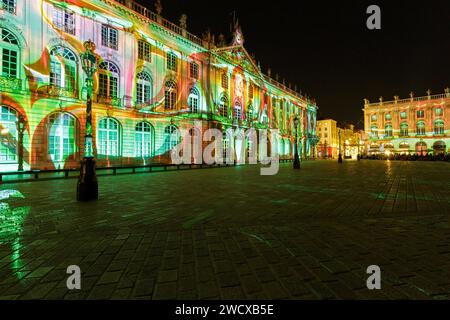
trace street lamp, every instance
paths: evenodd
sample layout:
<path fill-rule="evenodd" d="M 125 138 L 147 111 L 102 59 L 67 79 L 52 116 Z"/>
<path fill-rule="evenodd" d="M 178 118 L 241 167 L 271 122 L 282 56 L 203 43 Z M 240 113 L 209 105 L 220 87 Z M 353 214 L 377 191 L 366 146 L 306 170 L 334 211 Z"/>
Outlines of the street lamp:
<path fill-rule="evenodd" d="M 295 133 L 294 156 L 293 168 L 296 169 L 300 169 L 300 161 L 298 151 L 298 128 L 299 120 L 297 116 L 296 116 L 294 120 L 295 129 Z"/>
<path fill-rule="evenodd" d="M 92 122 L 92 106 L 93 84 L 93 77 L 97 70 L 98 65 L 97 58 L 94 53 L 96 48 L 95 43 L 89 40 L 84 43 L 85 51 L 81 56 L 82 67 L 87 76 L 86 81 L 87 96 L 86 111 L 86 128 L 84 146 L 84 154 L 83 159 L 81 162 L 80 174 L 77 186 L 77 201 L 83 201 L 98 200 L 98 185 L 95 168 L 95 161 L 93 151 Z"/>
<path fill-rule="evenodd" d="M 339 140 L 339 148 L 338 163 L 342 163 L 343 162 L 342 158 L 341 147 L 341 130 L 340 128 L 338 132 Z"/>
<path fill-rule="evenodd" d="M 16 123 L 18 134 L 18 171 L 24 171 L 23 166 L 23 153 L 24 149 L 23 142 L 23 138 L 26 127 L 27 122 L 22 114 L 20 114 L 19 117 L 18 121 Z"/>

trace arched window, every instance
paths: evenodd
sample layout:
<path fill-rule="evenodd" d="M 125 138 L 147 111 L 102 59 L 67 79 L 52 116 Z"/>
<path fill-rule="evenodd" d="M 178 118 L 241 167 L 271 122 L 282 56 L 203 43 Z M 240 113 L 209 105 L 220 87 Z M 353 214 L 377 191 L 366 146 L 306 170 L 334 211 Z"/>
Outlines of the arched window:
<path fill-rule="evenodd" d="M 233 116 L 234 114 L 234 119 L 238 121 L 242 119 L 242 106 L 240 101 L 238 100 L 235 101 Z"/>
<path fill-rule="evenodd" d="M 139 72 L 137 75 L 136 101 L 137 104 L 141 104 L 148 103 L 151 101 L 152 95 L 152 80 L 150 75 L 146 72 Z"/>
<path fill-rule="evenodd" d="M 64 88 L 69 91 L 76 89 L 77 73 L 77 57 L 72 51 L 65 47 L 61 46 L 57 46 L 50 51 L 50 84 L 55 87 L 60 88 Z"/>
<path fill-rule="evenodd" d="M 418 155 L 423 156 L 427 155 L 428 150 L 427 145 L 425 142 L 418 142 L 416 145 L 416 151 Z"/>
<path fill-rule="evenodd" d="M 403 151 L 403 152 L 408 151 L 410 146 L 409 147 L 409 143 L 405 142 L 401 142 L 399 145 L 399 149 Z"/>
<path fill-rule="evenodd" d="M 232 157 L 231 156 L 231 152 L 229 155 L 228 150 L 230 146 L 230 139 L 226 132 L 224 132 L 222 138 L 222 155 L 224 163 L 230 162 L 228 161 L 227 160 L 228 156 Z"/>
<path fill-rule="evenodd" d="M 97 131 L 97 151 L 98 155 L 109 156 L 115 157 L 120 155 L 120 126 L 118 121 L 112 118 L 105 118 L 99 121 Z"/>
<path fill-rule="evenodd" d="M 99 64 L 99 96 L 103 98 L 117 98 L 119 95 L 119 85 L 120 73 L 119 69 L 116 64 L 110 61 L 104 61 Z"/>
<path fill-rule="evenodd" d="M 19 65 L 20 67 L 19 58 L 19 44 L 18 40 L 13 33 L 6 29 L 0 28 L 1 33 L 0 44 L 0 62 L 1 72 L 0 76 L 7 78 L 19 78 Z"/>
<path fill-rule="evenodd" d="M 177 96 L 177 87 L 174 81 L 167 81 L 165 84 L 165 109 L 167 110 L 171 110 L 175 109 L 175 107 Z"/>
<path fill-rule="evenodd" d="M 409 135 L 408 128 L 408 123 L 404 122 L 405 123 L 401 123 L 400 128 L 400 136 L 404 137 Z"/>
<path fill-rule="evenodd" d="M 393 135 L 392 125 L 389 124 L 385 126 L 385 136 L 388 137 L 392 137 Z"/>
<path fill-rule="evenodd" d="M 76 120 L 74 116 L 68 113 L 55 113 L 49 116 L 49 147 L 48 149 L 51 160 L 55 162 L 64 161 L 69 156 L 76 152 Z"/>
<path fill-rule="evenodd" d="M 0 153 L 0 163 L 13 163 L 17 162 L 17 146 L 18 136 L 17 127 L 18 115 L 17 111 L 12 108 L 8 106 L 1 106 L 0 123 L 1 138 Z"/>
<path fill-rule="evenodd" d="M 177 146 L 180 141 L 180 136 L 176 126 L 172 125 L 165 127 L 164 134 L 165 137 L 164 142 L 164 147 L 166 152 L 171 150 Z"/>
<path fill-rule="evenodd" d="M 220 97 L 219 106 L 219 115 L 223 117 L 228 117 L 228 99 L 225 94 Z"/>
<path fill-rule="evenodd" d="M 440 120 L 436 121 L 435 120 L 434 127 L 434 134 L 439 135 L 443 135 L 444 133 L 444 121 Z"/>
<path fill-rule="evenodd" d="M 419 135 L 425 135 L 425 123 L 422 121 L 421 121 L 417 123 L 416 134 Z"/>
<path fill-rule="evenodd" d="M 145 122 L 141 122 L 136 125 L 135 140 L 135 157 L 147 158 L 152 156 L 152 145 L 153 131 L 153 127 L 149 123 Z"/>
<path fill-rule="evenodd" d="M 194 113 L 198 113 L 200 108 L 199 107 L 200 100 L 200 96 L 197 89 L 196 88 L 192 88 L 190 91 L 190 93 L 188 99 L 188 104 L 190 112 Z"/>

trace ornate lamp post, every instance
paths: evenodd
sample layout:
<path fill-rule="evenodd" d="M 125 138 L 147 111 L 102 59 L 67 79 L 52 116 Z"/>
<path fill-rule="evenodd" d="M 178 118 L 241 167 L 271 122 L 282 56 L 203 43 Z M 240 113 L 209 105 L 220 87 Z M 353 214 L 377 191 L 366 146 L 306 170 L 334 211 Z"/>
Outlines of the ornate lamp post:
<path fill-rule="evenodd" d="M 83 69 L 86 74 L 87 101 L 86 116 L 86 129 L 84 147 L 84 154 L 83 159 L 81 162 L 80 174 L 77 187 L 77 200 L 80 201 L 98 200 L 98 185 L 95 168 L 95 161 L 93 153 L 92 121 L 92 106 L 93 84 L 93 77 L 97 70 L 98 64 L 97 59 L 94 53 L 96 46 L 91 40 L 84 42 L 85 52 L 81 56 L 82 65 Z"/>
<path fill-rule="evenodd" d="M 300 169 L 300 161 L 298 151 L 298 127 L 299 121 L 298 117 L 295 117 L 294 121 L 295 129 L 295 138 L 294 151 L 294 155 L 293 168 L 296 169 Z"/>
<path fill-rule="evenodd" d="M 16 123 L 18 134 L 18 171 L 24 171 L 23 166 L 23 153 L 24 149 L 23 142 L 23 138 L 27 122 L 23 116 L 21 113 L 18 120 Z"/>
<path fill-rule="evenodd" d="M 341 147 L 341 132 L 340 128 L 338 132 L 339 140 L 339 148 L 338 163 L 342 163 L 343 162 L 342 158 Z"/>

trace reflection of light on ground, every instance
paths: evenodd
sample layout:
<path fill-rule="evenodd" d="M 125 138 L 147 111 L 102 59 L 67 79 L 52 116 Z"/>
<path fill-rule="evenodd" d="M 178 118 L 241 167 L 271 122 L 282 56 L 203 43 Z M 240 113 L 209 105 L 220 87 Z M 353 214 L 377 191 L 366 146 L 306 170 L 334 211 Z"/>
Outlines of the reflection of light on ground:
<path fill-rule="evenodd" d="M 0 202 L 0 245 L 11 245 L 11 267 L 19 280 L 23 278 L 25 274 L 24 274 L 19 270 L 24 266 L 20 256 L 20 250 L 22 246 L 20 243 L 20 236 L 22 232 L 24 221 L 30 211 L 30 207 L 24 207 L 12 208 L 8 203 Z M 23 199 L 24 197 L 18 190 L 0 190 L 0 201 L 12 198 L 16 198 Z"/>

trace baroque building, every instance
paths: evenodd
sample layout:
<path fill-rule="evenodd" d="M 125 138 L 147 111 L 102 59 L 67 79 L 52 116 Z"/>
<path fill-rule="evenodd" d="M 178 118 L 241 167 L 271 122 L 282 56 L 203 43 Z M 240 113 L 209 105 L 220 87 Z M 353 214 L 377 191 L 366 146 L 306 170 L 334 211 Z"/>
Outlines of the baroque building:
<path fill-rule="evenodd" d="M 138 165 L 169 161 L 169 152 L 179 141 L 171 135 L 177 128 L 191 130 L 192 135 L 203 134 L 191 128 L 200 122 L 200 132 L 210 128 L 226 129 L 231 128 L 280 130 L 281 138 L 268 143 L 267 149 L 276 148 L 282 157 L 292 157 L 295 140 L 294 118 L 299 118 L 298 139 L 300 153 L 304 158 L 315 153 L 317 105 L 314 100 L 305 97 L 292 88 L 271 78 L 270 73 L 264 74 L 259 65 L 246 51 L 241 27 L 236 23 L 232 43 L 208 33 L 200 39 L 187 31 L 187 17 L 183 15 L 178 25 L 163 19 L 161 1 L 156 1 L 154 12 L 130 0 L 64 0 L 0 0 L 0 82 L 1 130 L 0 171 L 17 170 L 17 164 L 22 155 L 25 169 L 53 169 L 78 167 L 83 154 L 86 114 L 86 77 L 81 66 L 80 56 L 84 51 L 83 43 L 91 39 L 95 44 L 99 65 L 95 76 L 92 118 L 95 157 L 99 166 Z M 224 147 L 231 143 L 224 138 Z"/>
<path fill-rule="evenodd" d="M 379 103 L 371 103 L 365 98 L 364 113 L 365 130 L 368 136 L 368 155 L 374 155 L 383 153 L 387 155 L 394 154 L 409 154 L 426 155 L 431 153 L 435 155 L 450 152 L 450 91 L 447 87 L 444 94 L 432 95 L 429 89 L 426 96 L 419 97 L 415 97 L 411 91 L 409 99 L 400 99 L 396 95 L 393 101 L 383 101 L 382 96 Z"/>

